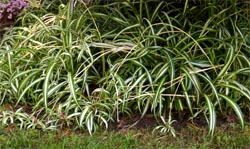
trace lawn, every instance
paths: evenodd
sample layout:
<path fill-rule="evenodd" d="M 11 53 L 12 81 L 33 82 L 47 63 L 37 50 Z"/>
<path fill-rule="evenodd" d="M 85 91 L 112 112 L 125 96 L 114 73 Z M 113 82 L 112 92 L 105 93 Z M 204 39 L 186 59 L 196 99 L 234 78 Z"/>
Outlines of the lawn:
<path fill-rule="evenodd" d="M 65 130 L 52 131 L 30 130 L 20 130 L 10 127 L 0 130 L 0 148 L 53 148 L 57 149 L 62 148 L 89 148 L 91 149 L 96 148 L 100 149 L 107 148 L 107 149 L 114 148 L 124 149 L 133 148 L 147 148 L 151 149 L 156 148 L 250 148 L 250 126 L 248 123 L 244 131 L 239 131 L 240 129 L 238 125 L 226 126 L 217 127 L 215 133 L 215 137 L 211 139 L 211 138 L 207 136 L 208 130 L 204 128 L 201 128 L 190 125 L 184 128 L 177 132 L 177 137 L 174 138 L 171 134 L 162 133 L 156 132 L 152 132 L 152 129 L 131 129 L 125 132 L 115 131 L 104 131 L 93 134 L 93 136 L 89 136 L 89 134 L 67 129 Z"/>

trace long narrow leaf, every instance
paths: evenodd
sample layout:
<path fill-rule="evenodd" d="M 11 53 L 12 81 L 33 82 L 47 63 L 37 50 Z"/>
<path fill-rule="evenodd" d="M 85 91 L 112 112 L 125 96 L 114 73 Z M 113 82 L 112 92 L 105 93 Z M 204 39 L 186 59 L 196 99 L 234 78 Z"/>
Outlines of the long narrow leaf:
<path fill-rule="evenodd" d="M 243 119 L 244 116 L 240 108 L 237 103 L 236 103 L 229 97 L 225 95 L 221 94 L 219 94 L 219 96 L 226 100 L 229 105 L 233 108 L 240 121 L 240 123 L 242 127 L 243 130 L 244 128 L 244 117 Z"/>
<path fill-rule="evenodd" d="M 215 127 L 216 125 L 216 114 L 214 106 L 209 97 L 205 94 L 204 95 L 204 96 L 206 100 L 208 106 L 209 116 L 209 132 L 211 135 L 212 136 L 213 136 Z"/>
<path fill-rule="evenodd" d="M 77 99 L 75 87 L 73 76 L 71 72 L 68 72 L 68 80 L 70 91 L 71 94 L 75 102 L 80 109 L 81 109 L 81 107 L 78 102 Z"/>
<path fill-rule="evenodd" d="M 233 47 L 232 47 L 227 50 L 229 50 L 227 54 L 227 60 L 225 64 L 224 65 L 224 66 L 218 75 L 218 78 L 222 77 L 228 70 L 234 59 L 234 54 L 235 56 L 234 51 Z"/>
<path fill-rule="evenodd" d="M 43 93 L 44 105 L 47 110 L 47 108 L 48 104 L 47 106 L 48 101 L 47 103 L 48 97 L 48 92 L 49 84 L 49 80 L 52 74 L 52 71 L 56 64 L 54 61 L 47 69 L 47 70 L 43 86 Z"/>
<path fill-rule="evenodd" d="M 21 100 L 27 91 L 34 85 L 38 83 L 43 80 L 44 80 L 44 77 L 42 77 L 36 80 L 30 84 L 23 90 L 16 103 L 17 106 L 18 104 Z"/>

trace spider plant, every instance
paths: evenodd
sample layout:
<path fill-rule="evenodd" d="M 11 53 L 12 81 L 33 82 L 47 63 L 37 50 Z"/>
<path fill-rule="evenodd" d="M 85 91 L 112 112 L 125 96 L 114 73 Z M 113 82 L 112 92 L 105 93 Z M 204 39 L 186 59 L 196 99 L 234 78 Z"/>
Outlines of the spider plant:
<path fill-rule="evenodd" d="M 189 111 L 189 119 L 192 120 L 199 116 L 204 116 L 209 124 L 209 131 L 212 136 L 216 125 L 216 115 L 221 114 L 227 115 L 232 108 L 239 119 L 240 124 L 244 129 L 244 113 L 249 111 L 248 107 L 250 98 L 249 83 L 250 79 L 248 75 L 250 70 L 249 45 L 249 31 L 248 4 L 239 2 L 221 2 L 217 5 L 204 1 L 197 4 L 187 2 L 182 4 L 161 2 L 151 0 L 129 1 L 130 0 L 100 5 L 95 3 L 87 5 L 81 1 L 77 1 L 73 8 L 71 3 L 61 3 L 57 8 L 53 5 L 47 6 L 47 13 L 35 11 L 27 12 L 17 21 L 19 25 L 8 31 L 1 43 L 0 54 L 1 58 L 0 63 L 0 104 L 11 103 L 16 105 L 28 105 L 32 107 L 32 115 L 51 127 L 63 127 L 63 123 L 88 131 L 90 134 L 103 126 L 108 127 L 109 121 L 119 121 L 121 115 L 128 114 L 139 111 L 142 117 L 149 112 L 165 124 L 158 126 L 163 132 L 171 131 L 174 135 L 174 131 L 171 126 L 175 112 Z"/>

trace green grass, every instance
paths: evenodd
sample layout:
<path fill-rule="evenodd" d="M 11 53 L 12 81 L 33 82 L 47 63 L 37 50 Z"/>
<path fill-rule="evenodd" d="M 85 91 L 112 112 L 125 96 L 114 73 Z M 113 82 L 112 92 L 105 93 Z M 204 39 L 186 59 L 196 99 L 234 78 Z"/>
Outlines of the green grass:
<path fill-rule="evenodd" d="M 114 148 L 126 149 L 131 148 L 246 148 L 250 147 L 250 127 L 247 123 L 245 131 L 238 131 L 239 127 L 237 126 L 230 126 L 218 127 L 215 132 L 215 136 L 211 141 L 211 138 L 207 136 L 207 130 L 200 128 L 191 126 L 184 128 L 177 133 L 178 137 L 176 138 L 169 134 L 156 133 L 152 133 L 152 131 L 147 129 L 135 130 L 132 129 L 125 133 L 113 132 L 115 131 L 109 132 L 105 131 L 96 133 L 92 136 L 90 136 L 86 133 L 77 132 L 72 130 L 67 130 L 50 132 L 38 130 L 19 130 L 11 128 L 2 129 L 0 133 L 0 148 L 68 148 L 89 148 L 91 149 L 96 148 L 100 149 L 105 148 L 105 149 Z"/>

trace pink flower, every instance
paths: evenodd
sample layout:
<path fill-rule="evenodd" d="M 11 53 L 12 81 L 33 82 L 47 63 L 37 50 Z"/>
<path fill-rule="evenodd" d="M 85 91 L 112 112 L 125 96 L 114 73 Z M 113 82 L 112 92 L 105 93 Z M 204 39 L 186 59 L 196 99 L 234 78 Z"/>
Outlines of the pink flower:
<path fill-rule="evenodd" d="M 12 19 L 13 16 L 11 12 L 8 16 L 8 19 Z"/>

